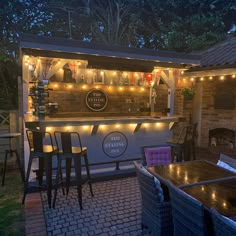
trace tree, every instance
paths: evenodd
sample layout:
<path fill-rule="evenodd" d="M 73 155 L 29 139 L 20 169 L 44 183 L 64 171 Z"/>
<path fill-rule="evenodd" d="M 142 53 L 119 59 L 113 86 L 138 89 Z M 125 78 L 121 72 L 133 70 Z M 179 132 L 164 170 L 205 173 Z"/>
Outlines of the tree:
<path fill-rule="evenodd" d="M 39 0 L 13 0 L 9 1 L 1 1 L 0 4 L 0 81 L 1 85 L 0 96 L 0 109 L 12 109 L 17 107 L 17 76 L 20 75 L 20 69 L 18 52 L 19 50 L 18 46 L 18 42 L 19 34 L 23 32 L 28 33 L 30 32 L 33 33 L 35 32 L 40 33 L 46 23 L 52 19 L 52 15 L 47 13 L 44 9 L 44 4 Z"/>

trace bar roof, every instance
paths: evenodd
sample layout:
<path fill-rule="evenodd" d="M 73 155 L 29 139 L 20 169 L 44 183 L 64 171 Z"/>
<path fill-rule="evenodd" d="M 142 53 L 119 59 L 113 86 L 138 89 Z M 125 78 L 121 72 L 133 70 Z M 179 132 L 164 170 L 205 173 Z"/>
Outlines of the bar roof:
<path fill-rule="evenodd" d="M 236 63 L 236 37 L 232 36 L 221 42 L 211 47 L 202 53 L 202 57 L 200 65 L 195 67 L 190 68 L 184 75 L 195 76 L 200 75 L 198 76 L 210 75 L 208 76 L 219 75 L 230 74 L 235 73 Z"/>
<path fill-rule="evenodd" d="M 36 56 L 54 57 L 76 59 L 88 60 L 88 66 L 93 68 L 125 70 L 136 71 L 141 71 L 145 72 L 152 71 L 154 67 L 186 68 L 200 64 L 200 60 L 201 56 L 199 54 L 174 52 L 157 50 L 134 48 L 100 44 L 85 42 L 77 40 L 42 36 L 23 34 L 20 37 L 20 45 L 21 53 Z"/>

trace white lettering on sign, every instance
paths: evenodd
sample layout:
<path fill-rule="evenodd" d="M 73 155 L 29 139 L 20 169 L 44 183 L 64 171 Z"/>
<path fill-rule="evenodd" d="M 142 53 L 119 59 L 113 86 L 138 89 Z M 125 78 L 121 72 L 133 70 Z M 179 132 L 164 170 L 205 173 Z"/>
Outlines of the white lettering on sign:
<path fill-rule="evenodd" d="M 119 132 L 112 132 L 106 136 L 103 141 L 103 150 L 106 155 L 110 157 L 118 157 L 122 155 L 126 150 L 128 145 L 128 142 L 126 137 L 123 133 Z"/>
<path fill-rule="evenodd" d="M 96 111 L 100 111 L 104 109 L 107 105 L 108 100 L 106 95 L 104 91 L 99 89 L 94 89 L 89 91 L 86 97 L 86 104 L 91 110 Z"/>

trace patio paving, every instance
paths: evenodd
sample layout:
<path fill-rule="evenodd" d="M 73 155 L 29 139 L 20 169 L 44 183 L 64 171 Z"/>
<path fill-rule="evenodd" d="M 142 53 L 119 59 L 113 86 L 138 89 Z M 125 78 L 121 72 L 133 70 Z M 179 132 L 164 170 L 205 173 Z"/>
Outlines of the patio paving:
<path fill-rule="evenodd" d="M 42 195 L 43 208 L 46 222 L 47 233 L 49 236 L 54 235 L 74 235 L 85 236 L 96 235 L 109 236 L 118 235 L 127 236 L 150 235 L 147 230 L 141 231 L 141 197 L 138 186 L 137 177 L 129 177 L 120 179 L 101 182 L 97 182 L 93 184 L 94 197 L 91 197 L 89 189 L 87 184 L 83 186 L 83 210 L 80 210 L 77 195 L 77 190 L 72 187 L 67 198 L 63 196 L 62 191 L 58 191 L 58 196 L 55 209 L 48 209 L 47 198 L 45 191 Z"/>
<path fill-rule="evenodd" d="M 32 193 L 27 196 L 25 205 L 26 227 L 26 236 L 49 235 L 49 236 L 60 235 L 71 235 L 88 236 L 92 235 L 109 236 L 117 235 L 132 236 L 141 236 L 150 235 L 146 228 L 143 232 L 141 229 L 141 197 L 136 176 L 124 178 L 94 183 L 93 184 L 94 197 L 91 197 L 88 185 L 83 185 L 83 210 L 80 210 L 77 195 L 77 190 L 73 187 L 71 187 L 68 197 L 62 195 L 62 191 L 58 190 L 58 194 L 56 208 L 48 208 L 46 192 L 38 193 Z M 197 150 L 197 159 L 204 159 L 216 163 L 218 155 L 201 148 L 200 150 Z"/>

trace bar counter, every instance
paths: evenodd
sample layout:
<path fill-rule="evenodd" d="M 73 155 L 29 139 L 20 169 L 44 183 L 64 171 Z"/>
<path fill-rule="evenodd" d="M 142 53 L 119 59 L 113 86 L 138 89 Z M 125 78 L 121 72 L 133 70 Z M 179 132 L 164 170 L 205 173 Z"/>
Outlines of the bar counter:
<path fill-rule="evenodd" d="M 104 124 L 109 125 L 118 123 L 123 124 L 129 124 L 134 123 L 138 124 L 151 123 L 166 123 L 183 121 L 184 119 L 183 117 L 179 116 L 158 116 L 154 117 L 148 116 L 122 116 L 106 117 L 108 116 L 100 117 L 60 117 L 62 116 L 45 117 L 44 119 L 40 119 L 30 114 L 26 114 L 24 117 L 25 122 L 26 126 L 32 124 L 43 126 L 44 125 L 68 125 L 66 124 L 75 125 L 99 125 Z"/>
<path fill-rule="evenodd" d="M 25 124 L 26 128 L 39 128 L 53 133 L 55 131 L 75 131 L 79 133 L 81 137 L 83 146 L 87 146 L 88 150 L 88 157 L 93 171 L 103 172 L 133 168 L 132 160 L 142 157 L 142 147 L 146 146 L 165 145 L 166 140 L 171 137 L 172 133 L 171 129 L 175 123 L 184 121 L 184 118 L 179 116 L 173 116 L 169 117 L 165 116 L 161 117 L 141 116 L 137 116 L 91 117 L 55 117 L 46 117 L 42 120 L 35 117 L 28 113 L 25 117 Z"/>

